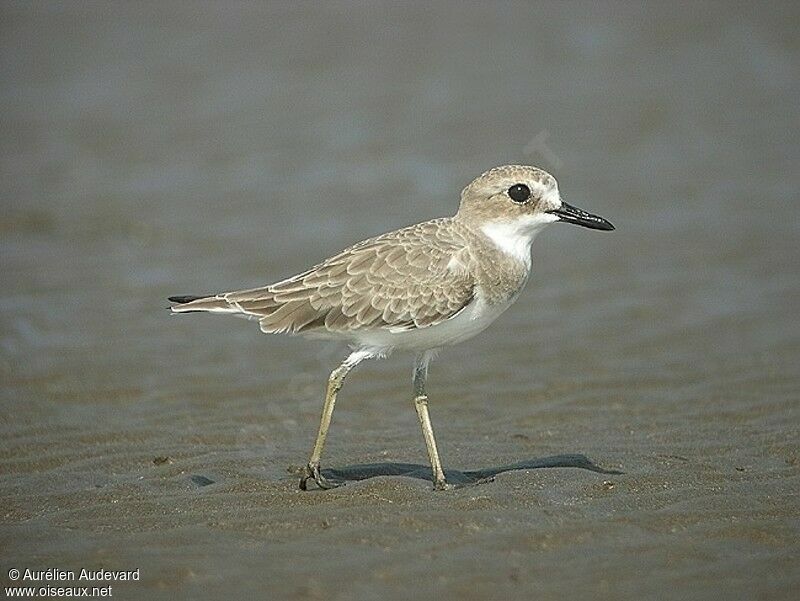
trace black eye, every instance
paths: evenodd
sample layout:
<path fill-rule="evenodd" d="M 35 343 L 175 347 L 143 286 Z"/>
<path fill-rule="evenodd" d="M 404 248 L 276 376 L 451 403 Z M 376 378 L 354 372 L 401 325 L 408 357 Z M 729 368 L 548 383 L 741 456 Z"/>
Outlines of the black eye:
<path fill-rule="evenodd" d="M 529 199 L 531 194 L 530 190 L 527 185 L 521 184 L 515 184 L 509 188 L 507 192 L 509 196 L 514 202 L 521 203 L 525 202 Z"/>

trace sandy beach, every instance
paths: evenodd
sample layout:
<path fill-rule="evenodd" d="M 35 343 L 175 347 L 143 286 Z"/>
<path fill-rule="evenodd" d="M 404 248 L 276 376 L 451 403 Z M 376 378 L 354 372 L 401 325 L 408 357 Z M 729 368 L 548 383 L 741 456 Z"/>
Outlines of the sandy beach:
<path fill-rule="evenodd" d="M 112 586 L 115 599 L 681 599 L 794 599 L 800 589 L 800 232 L 799 12 L 796 6 L 583 4 L 405 5 L 36 4 L 6 2 L 0 7 L 2 74 L 0 292 L 0 561 L 2 586 Z M 484 169 L 511 161 L 537 164 L 557 175 L 564 200 L 609 218 L 618 228 L 609 235 L 556 224 L 535 240 L 531 281 L 517 304 L 475 340 L 442 353 L 430 370 L 431 411 L 445 469 L 464 481 L 496 473 L 493 481 L 437 493 L 423 477 L 426 455 L 411 397 L 409 356 L 360 365 L 339 399 L 322 465 L 350 482 L 334 491 L 298 491 L 296 471 L 308 457 L 319 420 L 325 380 L 347 351 L 339 345 L 261 334 L 254 323 L 217 316 L 169 316 L 165 297 L 257 286 L 294 274 L 361 238 L 456 211 L 459 190 Z M 11 579 L 11 569 L 139 571 L 140 579 L 65 583 Z"/>

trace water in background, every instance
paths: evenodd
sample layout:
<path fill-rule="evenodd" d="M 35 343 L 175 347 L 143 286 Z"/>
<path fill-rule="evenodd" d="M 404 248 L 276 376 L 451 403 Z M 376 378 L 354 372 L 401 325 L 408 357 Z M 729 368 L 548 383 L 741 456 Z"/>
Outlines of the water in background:
<path fill-rule="evenodd" d="M 618 511 L 638 511 L 648 542 L 637 556 L 661 566 L 665 527 L 649 510 L 674 507 L 681 529 L 709 514 L 725 524 L 731 508 L 716 501 L 739 493 L 726 474 L 748 479 L 747 514 L 775 538 L 763 561 L 786 561 L 792 545 L 775 532 L 796 532 L 800 376 L 800 213 L 799 11 L 793 3 L 758 6 L 727 4 L 408 4 L 5 3 L 0 7 L 0 267 L 0 348 L 4 517 L 14 556 L 80 562 L 84 548 L 68 539 L 48 548 L 62 527 L 87 533 L 165 529 L 146 499 L 196 494 L 186 476 L 199 470 L 217 480 L 253 477 L 254 487 L 289 486 L 286 466 L 304 462 L 316 429 L 324 378 L 345 352 L 338 346 L 262 335 L 253 323 L 210 316 L 168 317 L 165 297 L 258 286 L 288 276 L 366 236 L 456 211 L 459 190 L 485 169 L 508 162 L 533 163 L 555 173 L 566 201 L 611 219 L 618 229 L 610 235 L 557 224 L 534 243 L 534 276 L 516 306 L 472 343 L 444 352 L 431 371 L 433 416 L 446 464 L 473 469 L 549 453 L 584 451 L 661 494 L 662 457 L 700 458 L 696 474 L 671 482 L 673 497 L 619 498 Z M 408 358 L 364 365 L 342 393 L 326 455 L 333 464 L 389 459 L 424 462 L 423 448 L 409 400 Z M 743 556 L 762 549 L 751 527 L 745 532 L 706 537 L 708 591 L 741 565 L 729 542 L 752 536 Z M 552 594 L 594 586 L 592 570 L 576 570 L 558 586 L 558 568 L 578 560 L 568 553 L 550 566 Z M 214 567 L 221 574 L 243 559 L 233 541 Z M 243 522 L 215 527 L 232 536 L 250 529 L 260 513 Z M 720 497 L 683 507 L 684 500 L 714 489 Z M 405 567 L 407 577 L 426 574 L 423 560 Z M 560 494 L 554 489 L 533 494 L 544 505 Z M 137 499 L 120 515 L 112 498 Z M 156 457 L 169 457 L 168 472 L 153 471 Z M 170 524 L 205 525 L 207 514 Z M 169 558 L 149 571 L 172 575 Z M 646 591 L 647 583 L 632 581 L 626 591 Z M 612 535 L 589 527 L 594 541 Z M 476 549 L 492 562 L 491 544 Z M 620 558 L 618 581 L 631 567 Z M 770 499 L 795 499 L 776 508 Z M 509 530 L 508 547 L 520 550 Z"/>

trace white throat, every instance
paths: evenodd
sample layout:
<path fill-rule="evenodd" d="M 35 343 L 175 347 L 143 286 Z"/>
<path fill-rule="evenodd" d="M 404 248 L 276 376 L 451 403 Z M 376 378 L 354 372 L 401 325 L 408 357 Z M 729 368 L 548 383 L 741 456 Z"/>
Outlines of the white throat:
<path fill-rule="evenodd" d="M 531 245 L 535 237 L 543 228 L 552 223 L 558 221 L 558 216 L 550 213 L 541 213 L 537 215 L 527 215 L 514 221 L 504 221 L 490 222 L 482 226 L 483 233 L 504 253 L 522 262 L 530 269 L 531 263 Z"/>

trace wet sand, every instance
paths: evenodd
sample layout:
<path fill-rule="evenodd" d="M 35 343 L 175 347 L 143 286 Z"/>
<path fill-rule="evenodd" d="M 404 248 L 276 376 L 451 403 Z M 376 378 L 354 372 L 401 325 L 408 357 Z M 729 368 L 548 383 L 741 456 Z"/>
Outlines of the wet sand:
<path fill-rule="evenodd" d="M 8 568 L 141 570 L 141 581 L 114 583 L 114 598 L 438 599 L 793 599 L 800 588 L 800 277 L 798 45 L 796 6 L 714 5 L 672 8 L 562 4 L 448 10 L 447 6 L 332 8 L 92 5 L 5 4 L 0 8 L 2 72 L 0 264 L 3 276 L 0 318 L 0 581 L 8 586 Z M 294 472 L 307 458 L 317 426 L 325 377 L 345 351 L 336 345 L 263 335 L 246 321 L 210 316 L 168 316 L 165 297 L 259 285 L 292 274 L 352 242 L 388 229 L 456 211 L 458 190 L 483 169 L 511 161 L 537 163 L 557 174 L 565 200 L 609 218 L 618 228 L 608 235 L 563 225 L 550 228 L 534 243 L 534 275 L 516 306 L 472 343 L 443 352 L 430 371 L 431 413 L 446 470 L 469 472 L 512 466 L 491 481 L 436 494 L 424 477 L 425 450 L 410 398 L 408 356 L 359 366 L 340 396 L 322 465 L 351 480 L 339 490 L 300 492 Z"/>

